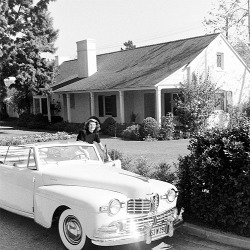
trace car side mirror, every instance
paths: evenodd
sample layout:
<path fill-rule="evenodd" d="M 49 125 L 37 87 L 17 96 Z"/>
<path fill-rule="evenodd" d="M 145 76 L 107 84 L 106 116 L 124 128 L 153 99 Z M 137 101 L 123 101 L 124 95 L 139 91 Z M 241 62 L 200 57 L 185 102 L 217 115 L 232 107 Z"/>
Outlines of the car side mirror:
<path fill-rule="evenodd" d="M 118 158 L 117 160 L 110 161 L 103 163 L 107 166 L 110 166 L 115 167 L 119 169 L 121 169 L 121 162 Z"/>

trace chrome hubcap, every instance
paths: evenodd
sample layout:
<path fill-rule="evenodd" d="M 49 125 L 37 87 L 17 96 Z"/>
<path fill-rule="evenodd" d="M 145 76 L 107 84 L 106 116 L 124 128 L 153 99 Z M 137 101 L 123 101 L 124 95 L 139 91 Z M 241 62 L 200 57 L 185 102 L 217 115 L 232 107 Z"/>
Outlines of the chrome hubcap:
<path fill-rule="evenodd" d="M 71 215 L 70 215 L 65 218 L 63 226 L 63 230 L 66 238 L 71 244 L 75 245 L 79 244 L 82 238 L 82 229 L 80 223 L 77 219 L 77 218 Z"/>

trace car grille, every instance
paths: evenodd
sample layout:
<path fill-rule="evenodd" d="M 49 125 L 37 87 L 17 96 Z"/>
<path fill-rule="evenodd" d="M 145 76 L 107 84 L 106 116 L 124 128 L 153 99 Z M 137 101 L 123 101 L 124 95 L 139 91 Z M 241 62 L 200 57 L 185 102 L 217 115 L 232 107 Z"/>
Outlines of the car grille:
<path fill-rule="evenodd" d="M 153 224 L 153 228 L 154 227 L 160 226 L 164 224 L 169 220 L 169 216 L 172 216 L 174 212 L 174 208 L 170 210 L 169 210 L 157 215 L 153 215 L 140 217 L 134 218 L 126 221 L 127 225 L 126 227 L 126 231 L 128 234 L 136 231 L 139 233 L 144 233 L 145 231 L 145 225 L 149 224 Z"/>
<path fill-rule="evenodd" d="M 159 205 L 159 196 L 157 193 L 148 199 L 132 199 L 128 200 L 127 205 L 127 212 L 130 214 L 146 214 L 150 212 L 155 212 L 157 209 Z"/>

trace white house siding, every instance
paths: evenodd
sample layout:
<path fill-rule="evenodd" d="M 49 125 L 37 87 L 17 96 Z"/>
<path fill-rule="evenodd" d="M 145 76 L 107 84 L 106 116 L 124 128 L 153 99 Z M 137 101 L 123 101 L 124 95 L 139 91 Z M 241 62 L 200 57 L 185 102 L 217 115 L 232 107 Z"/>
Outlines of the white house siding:
<path fill-rule="evenodd" d="M 82 123 L 86 121 L 90 116 L 90 99 L 89 101 L 90 96 L 89 93 L 75 93 L 74 96 L 75 102 L 75 106 L 70 109 L 71 111 L 71 122 L 74 123 Z"/>
<path fill-rule="evenodd" d="M 150 94 L 150 93 L 155 95 L 155 90 L 153 89 L 151 90 L 139 90 L 129 91 L 125 91 L 124 99 L 125 113 L 125 122 L 129 123 L 130 121 L 131 123 L 130 115 L 131 117 L 132 112 L 137 115 L 136 118 L 136 122 L 139 123 L 145 118 L 144 101 L 144 95 L 146 94 Z M 151 104 L 153 109 L 155 109 L 155 99 L 150 101 L 152 102 Z"/>
<path fill-rule="evenodd" d="M 227 43 L 220 37 L 216 38 L 201 54 L 196 57 L 190 65 L 190 71 L 194 72 L 198 75 L 202 75 L 205 76 L 205 72 L 204 69 L 207 69 L 207 73 L 208 73 L 211 80 L 216 83 L 218 88 L 227 91 L 232 91 L 233 97 L 232 99 L 233 103 L 231 103 L 235 106 L 248 100 L 250 91 L 250 75 L 248 70 L 245 65 L 241 62 L 235 53 Z M 224 56 L 224 62 L 223 69 L 217 67 L 217 53 L 222 53 Z"/>

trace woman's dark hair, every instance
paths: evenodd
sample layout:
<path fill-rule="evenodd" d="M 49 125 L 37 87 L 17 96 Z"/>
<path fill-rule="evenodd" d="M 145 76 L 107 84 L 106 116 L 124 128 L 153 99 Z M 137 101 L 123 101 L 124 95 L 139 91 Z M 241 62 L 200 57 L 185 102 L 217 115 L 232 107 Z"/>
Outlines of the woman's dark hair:
<path fill-rule="evenodd" d="M 96 132 L 100 131 L 101 127 L 100 121 L 98 117 L 94 116 L 93 116 L 89 117 L 89 118 L 85 124 L 85 130 L 89 128 L 89 124 L 90 122 L 94 122 L 96 123 L 96 127 L 94 131 L 95 132 Z"/>

